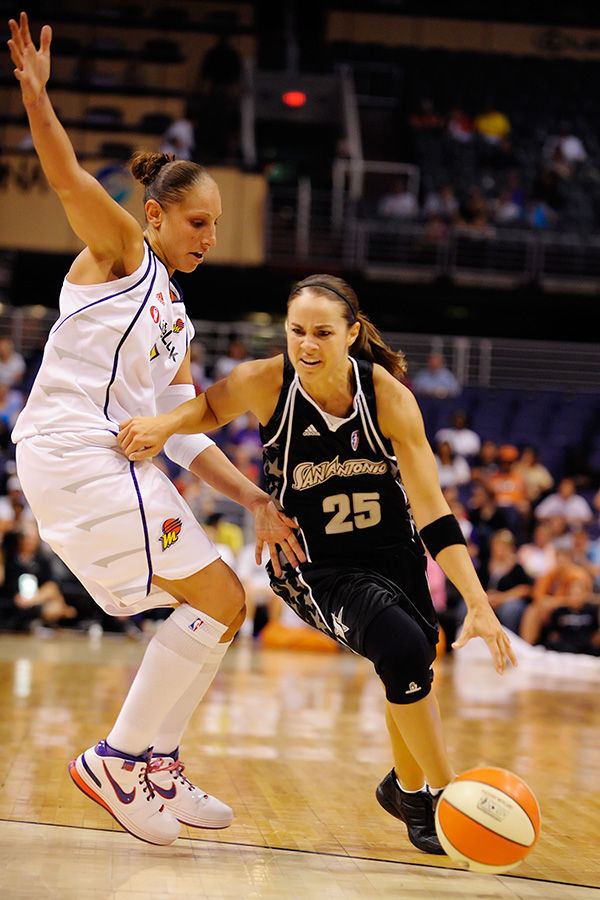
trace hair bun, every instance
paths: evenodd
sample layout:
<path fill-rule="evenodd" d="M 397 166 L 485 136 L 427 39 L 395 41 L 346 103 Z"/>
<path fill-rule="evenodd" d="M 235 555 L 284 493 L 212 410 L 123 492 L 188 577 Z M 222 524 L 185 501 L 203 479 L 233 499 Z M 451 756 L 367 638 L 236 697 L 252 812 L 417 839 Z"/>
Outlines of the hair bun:
<path fill-rule="evenodd" d="M 167 153 L 144 151 L 138 151 L 132 156 L 130 167 L 131 172 L 135 179 L 145 186 L 151 184 L 163 167 L 176 159 L 175 155 L 171 153 Z"/>

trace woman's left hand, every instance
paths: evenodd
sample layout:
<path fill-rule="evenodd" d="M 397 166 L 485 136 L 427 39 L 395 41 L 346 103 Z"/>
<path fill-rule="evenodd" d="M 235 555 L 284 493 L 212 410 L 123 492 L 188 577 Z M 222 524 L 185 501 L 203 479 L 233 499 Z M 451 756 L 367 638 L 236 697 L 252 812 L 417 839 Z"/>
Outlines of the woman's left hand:
<path fill-rule="evenodd" d="M 269 500 L 258 504 L 252 509 L 256 538 L 255 558 L 258 565 L 262 564 L 262 555 L 264 543 L 268 545 L 270 557 L 274 572 L 277 577 L 282 576 L 282 571 L 279 558 L 278 545 L 293 567 L 297 567 L 300 562 L 306 562 L 306 557 L 293 530 L 299 527 L 296 522 L 277 509 L 273 501 Z"/>
<path fill-rule="evenodd" d="M 453 642 L 452 649 L 459 649 L 464 647 L 469 640 L 475 637 L 482 637 L 486 642 L 492 656 L 496 670 L 501 675 L 505 670 L 507 657 L 515 667 L 519 665 L 511 645 L 510 638 L 503 628 L 489 604 L 480 603 L 476 606 L 470 608 L 465 618 L 461 632 L 457 640 Z"/>

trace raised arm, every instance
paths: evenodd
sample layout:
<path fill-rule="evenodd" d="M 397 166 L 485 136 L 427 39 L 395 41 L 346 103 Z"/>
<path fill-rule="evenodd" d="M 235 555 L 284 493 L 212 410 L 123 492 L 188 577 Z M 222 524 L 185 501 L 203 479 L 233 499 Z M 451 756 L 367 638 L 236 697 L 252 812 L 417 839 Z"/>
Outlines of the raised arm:
<path fill-rule="evenodd" d="M 9 22 L 11 37 L 8 44 L 15 69 L 14 73 L 21 87 L 22 100 L 28 117 L 33 143 L 48 181 L 59 196 L 74 232 L 86 244 L 94 259 L 108 263 L 107 276 L 114 269 L 115 277 L 135 271 L 143 258 L 143 235 L 141 227 L 134 217 L 113 200 L 94 177 L 80 166 L 71 142 L 56 114 L 46 90 L 50 74 L 50 50 L 52 30 L 47 24 L 41 29 L 39 50 L 35 46 L 31 37 L 27 15 L 23 12 L 18 23 L 13 18 Z M 97 278 L 104 277 L 102 267 Z"/>
<path fill-rule="evenodd" d="M 403 482 L 417 527 L 421 532 L 426 526 L 452 514 L 440 488 L 434 456 L 426 436 L 422 418 L 417 402 L 411 392 L 385 371 L 377 367 L 375 380 L 379 423 L 383 433 L 392 441 Z M 510 641 L 492 609 L 475 570 L 466 546 L 460 543 L 452 543 L 439 551 L 435 557 L 446 575 L 464 597 L 468 610 L 461 634 L 452 647 L 461 648 L 473 637 L 480 636 L 486 641 L 498 672 L 504 672 L 507 656 L 516 666 L 516 659 L 510 645 Z"/>

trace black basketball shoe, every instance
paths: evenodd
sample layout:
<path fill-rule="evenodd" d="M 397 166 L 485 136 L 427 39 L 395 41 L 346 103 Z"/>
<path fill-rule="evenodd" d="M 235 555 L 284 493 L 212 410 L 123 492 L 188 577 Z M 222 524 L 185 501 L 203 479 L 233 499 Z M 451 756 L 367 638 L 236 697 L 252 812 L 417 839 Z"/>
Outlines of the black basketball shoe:
<path fill-rule="evenodd" d="M 436 834 L 433 800 L 427 789 L 418 793 L 405 793 L 398 785 L 393 768 L 376 789 L 376 797 L 379 803 L 388 813 L 405 822 L 408 832 L 409 839 L 414 846 L 427 853 L 439 855 L 446 855 Z"/>

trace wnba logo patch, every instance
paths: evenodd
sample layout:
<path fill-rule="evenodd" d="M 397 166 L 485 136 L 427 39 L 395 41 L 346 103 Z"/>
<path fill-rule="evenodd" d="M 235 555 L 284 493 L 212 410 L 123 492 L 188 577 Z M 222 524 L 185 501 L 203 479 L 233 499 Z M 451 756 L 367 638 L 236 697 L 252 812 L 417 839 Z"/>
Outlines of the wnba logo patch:
<path fill-rule="evenodd" d="M 171 518 L 164 521 L 162 528 L 162 533 L 159 538 L 159 540 L 162 544 L 162 548 L 163 552 L 178 540 L 178 537 L 182 527 L 181 519 Z"/>
<path fill-rule="evenodd" d="M 357 450 L 359 442 L 360 434 L 358 430 L 354 430 L 351 436 L 351 447 L 353 451 Z"/>

